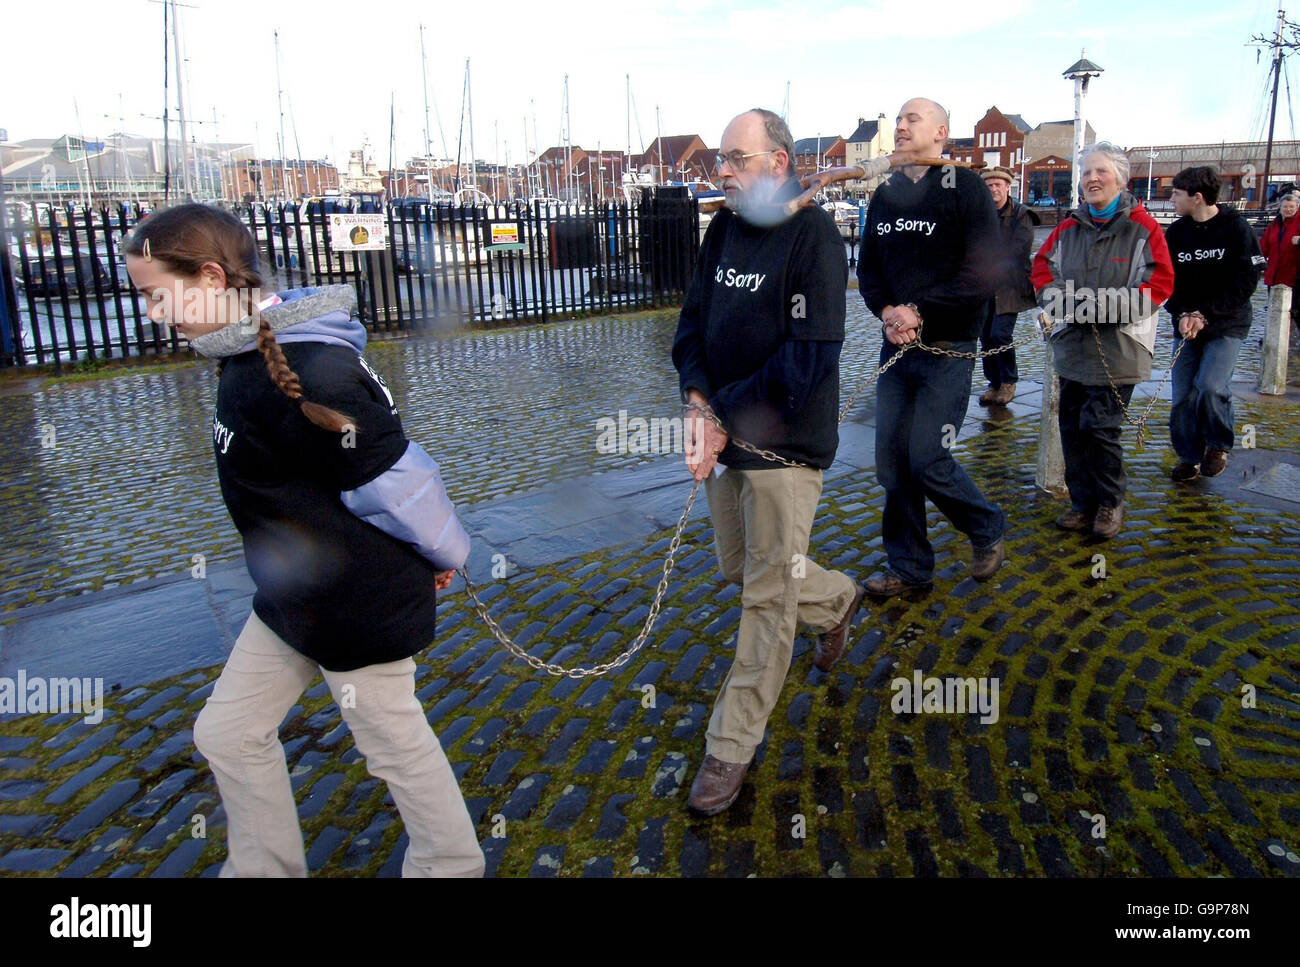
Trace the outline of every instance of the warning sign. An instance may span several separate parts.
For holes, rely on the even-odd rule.
[[[493,224],[491,227],[491,244],[515,243],[519,242],[519,232],[517,224]]]
[[[488,241],[488,248],[498,251],[509,250],[521,251],[527,248],[526,243],[521,241],[519,224],[513,223],[494,223],[489,226]]]
[[[382,214],[367,214],[339,213],[330,215],[330,240],[333,250],[337,252],[385,250],[388,246],[386,217]]]

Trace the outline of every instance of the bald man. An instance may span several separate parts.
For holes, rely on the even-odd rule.
[[[975,172],[961,167],[912,165],[901,168],[873,194],[866,218],[858,269],[859,290],[869,310],[883,322],[882,367],[920,337],[927,345],[956,352],[974,352],[987,303],[996,285],[997,220],[990,193]],[[991,579],[1003,562],[1005,519],[1000,509],[986,500],[949,451],[966,414],[975,359],[937,355],[912,347],[877,382],[876,473],[886,493],[882,532],[888,565],[865,582],[868,593],[881,597],[932,589],[935,560],[926,525],[927,497],[972,544],[971,577],[982,582]],[[940,159],[949,131],[947,110],[931,99],[915,98],[904,104],[896,121],[896,149],[925,158]]]
[[[832,464],[838,444],[839,354],[844,335],[847,265],[843,243],[829,214],[813,206],[788,216],[785,205],[801,193],[792,171],[794,150],[788,127],[777,114],[757,108],[735,117],[723,132],[717,166],[727,205],[709,224],[680,316],[672,353],[685,403],[716,416],[726,430],[698,417],[688,420],[687,466],[697,480],[704,480],[720,568],[725,579],[740,586],[741,613],[733,663],[720,689],[706,733],[706,755],[690,789],[689,807],[710,816],[733,804],[789,670],[798,622],[819,634],[813,664],[827,672],[843,653],[850,623],[865,595],[863,587],[844,573],[826,570],[807,557],[810,534],[822,486],[822,472]],[[740,449],[729,434],[772,453],[772,458]]]

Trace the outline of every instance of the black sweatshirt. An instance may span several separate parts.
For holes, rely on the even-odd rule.
[[[244,352],[227,358],[221,374],[213,430],[218,476],[225,503],[243,539],[248,570],[257,587],[252,609],[286,643],[327,669],[341,671],[404,659],[425,648],[434,636],[437,568],[411,546],[354,515],[341,501],[341,493],[363,486],[391,468],[408,448],[392,399],[351,347],[287,341],[281,344],[287,361],[300,378],[306,398],[347,414],[358,429],[352,438],[316,427],[272,382],[260,351]]]
[[[997,216],[989,190],[971,169],[955,167],[932,167],[917,183],[900,170],[875,192],[869,205],[858,267],[859,288],[869,310],[879,318],[886,305],[916,304],[923,320],[920,338],[927,343],[976,340],[999,277]]]
[[[1217,214],[1204,222],[1197,222],[1189,216],[1180,217],[1165,232],[1175,276],[1174,292],[1164,307],[1174,320],[1175,332],[1180,314],[1199,310],[1207,320],[1206,328],[1196,337],[1203,340],[1223,336],[1243,338],[1248,334],[1251,323],[1250,299],[1257,286],[1264,262],[1255,232],[1233,207],[1221,205]]]
[[[703,393],[730,433],[784,457],[824,469],[832,464],[838,443],[839,352],[844,336],[847,265],[843,242],[829,214],[817,208],[805,208],[770,228],[752,224],[729,210],[720,211],[709,225],[681,313],[672,353],[683,393],[693,387]],[[729,441],[718,462],[736,469],[765,469],[781,466],[738,449]],[[778,202],[797,196],[799,184],[791,177],[774,196]]]

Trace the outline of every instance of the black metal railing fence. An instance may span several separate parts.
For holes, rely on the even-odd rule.
[[[639,200],[566,205],[537,200],[506,205],[447,206],[416,199],[396,199],[381,212],[387,240],[383,250],[339,251],[331,220],[358,213],[324,210],[321,203],[246,206],[240,210],[277,288],[344,283],[356,287],[359,319],[372,331],[415,331],[590,313],[608,313],[674,304],[684,296],[700,243],[698,205],[684,189],[647,191]],[[149,319],[147,302],[132,285],[121,252],[122,241],[146,213],[134,205],[108,209],[46,208],[35,213],[16,205],[0,231],[3,297],[0,301],[0,365],[59,364],[77,360],[177,353],[186,349],[174,331]]]

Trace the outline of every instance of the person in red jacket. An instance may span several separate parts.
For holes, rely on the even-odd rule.
[[[1271,222],[1260,241],[1261,250],[1268,260],[1264,276],[1265,285],[1269,287],[1279,284],[1291,287],[1295,285],[1297,272],[1300,267],[1300,195],[1290,192],[1282,197],[1278,216]]]
[[[1260,241],[1260,247],[1267,260],[1263,283],[1270,289],[1275,285],[1282,285],[1294,288],[1300,271],[1300,194],[1292,191],[1281,196],[1278,216],[1269,225]],[[1300,327],[1300,307],[1293,296],[1291,312],[1292,323]]]
[[[1138,199],[1124,189],[1129,179],[1128,153],[1109,142],[1086,145],[1079,157],[1082,205],[1059,223],[1035,256],[1031,278],[1041,305],[1054,323],[1049,342],[1060,381],[1059,423],[1071,508],[1056,521],[1058,526],[1109,540],[1121,531],[1127,482],[1121,441],[1134,386],[1150,378],[1159,308],[1173,294],[1175,275],[1163,232]]]

